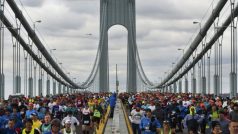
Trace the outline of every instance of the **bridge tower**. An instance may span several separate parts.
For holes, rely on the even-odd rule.
[[[108,31],[112,26],[116,25],[120,25],[124,26],[127,30],[128,31],[127,58],[127,91],[130,92],[135,92],[136,90],[136,69],[137,71],[135,58],[136,56],[136,33],[135,22],[136,24],[135,17],[135,0],[100,0],[100,40],[99,47],[101,47],[101,57],[99,67],[99,90],[100,92],[109,91],[109,72],[108,67],[109,69],[108,60]]]

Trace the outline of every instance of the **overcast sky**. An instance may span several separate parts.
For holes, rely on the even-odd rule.
[[[99,11],[100,5],[99,0],[20,0],[15,0],[32,26],[34,21],[41,20],[41,23],[36,23],[37,34],[41,37],[42,41],[47,49],[56,49],[56,51],[52,51],[53,56],[57,58],[57,62],[63,63],[63,67],[66,72],[70,72],[70,77],[82,82],[86,79],[90,72],[95,58],[97,49],[99,42]],[[182,55],[182,51],[176,50],[179,48],[186,49],[194,36],[199,30],[199,25],[194,25],[192,21],[198,21],[204,23],[209,15],[210,15],[218,0],[136,0],[136,17],[137,45],[144,70],[149,79],[153,82],[159,82],[172,67],[172,62],[176,62]],[[115,65],[118,64],[120,87],[122,90],[126,88],[127,46],[127,30],[121,26],[117,25],[109,28],[109,59],[110,87],[113,91],[115,88]],[[11,57],[12,49],[11,45],[7,45],[5,49],[6,53],[6,60],[5,71],[8,78],[6,78],[6,88],[11,90],[12,70],[11,64],[13,59]],[[224,46],[224,66],[229,67],[229,46],[228,44]],[[8,14],[10,20],[14,23],[13,17],[9,15],[10,9],[6,6],[6,14]],[[229,8],[228,4],[223,12],[222,18],[225,18]],[[223,36],[225,38],[224,42],[228,42],[229,38],[229,34]],[[224,70],[224,77],[228,77],[229,70]],[[6,44],[10,44],[9,37],[6,37]],[[228,79],[224,84],[227,92]],[[213,83],[212,78],[210,83]]]

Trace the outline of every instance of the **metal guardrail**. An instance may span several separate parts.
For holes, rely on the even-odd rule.
[[[105,118],[103,120],[101,119],[102,120],[99,125],[99,129],[95,132],[98,134],[104,134],[104,133],[108,119],[110,112],[110,106],[108,106],[107,111],[103,118]]]
[[[125,108],[124,105],[120,99],[121,105],[123,112],[126,122],[126,124],[128,131],[129,134],[133,134],[133,132],[131,124],[129,120],[129,117]]]

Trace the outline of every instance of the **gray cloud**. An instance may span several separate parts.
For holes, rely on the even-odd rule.
[[[155,17],[156,18],[167,20],[187,19],[202,18],[203,14],[205,14],[205,12],[200,12],[202,11],[206,11],[209,5],[206,3],[210,3],[209,4],[213,1],[211,0],[204,2],[197,0],[190,1],[186,0],[180,0],[179,2],[175,0],[166,0],[168,1],[160,0],[150,0],[150,2],[138,1],[137,2],[137,12],[139,16],[147,17],[151,19]]]
[[[22,2],[24,6],[34,7],[38,7],[42,6],[45,0],[20,0],[21,2],[21,4]]]

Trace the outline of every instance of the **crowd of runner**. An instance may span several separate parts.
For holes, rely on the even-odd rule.
[[[39,97],[30,98],[24,97],[16,97],[6,100],[0,100],[0,134],[81,134],[85,134],[94,133],[99,127],[99,123],[104,121],[104,116],[107,110],[108,105],[115,106],[115,95],[110,93],[78,93],[76,94],[63,94],[55,96]]]
[[[119,97],[128,110],[129,117],[134,134],[175,134],[179,133],[198,134],[238,134],[238,98],[232,98],[209,95],[195,95],[182,93],[178,94],[154,92],[144,92],[140,93],[120,93]],[[116,101],[116,94],[108,93],[86,93],[69,94],[53,96],[39,97],[16,97],[5,100],[0,100],[0,134],[82,134],[87,134],[95,132],[99,128],[99,123],[105,121],[104,116],[109,105],[111,108],[110,117],[112,117]]]
[[[227,97],[223,98],[219,96],[214,97],[213,95],[201,95],[197,94],[195,95],[182,93],[178,94],[171,93],[149,92],[144,92],[140,93],[123,93],[119,94],[119,97],[127,108],[133,131],[134,134],[176,134],[182,133],[195,134],[238,134],[238,98],[231,98]]]

